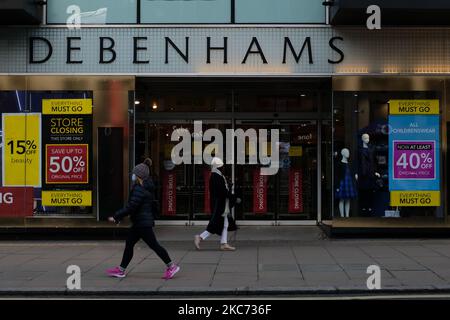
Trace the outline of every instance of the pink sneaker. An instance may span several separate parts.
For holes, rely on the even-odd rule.
[[[163,279],[169,280],[167,279],[172,279],[176,273],[180,270],[180,267],[178,265],[174,264],[172,266],[167,268],[163,277]]]
[[[115,267],[115,268],[108,269],[106,272],[110,277],[123,278],[126,276],[125,272],[120,269],[119,267]]]

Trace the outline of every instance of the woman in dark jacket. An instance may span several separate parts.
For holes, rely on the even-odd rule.
[[[238,229],[235,222],[231,215],[231,209],[237,201],[231,191],[231,186],[229,186],[227,181],[221,170],[222,170],[224,163],[220,158],[216,157],[212,159],[211,166],[211,173],[209,185],[211,216],[207,229],[201,234],[195,236],[194,242],[197,249],[200,250],[200,241],[207,239],[212,233],[221,236],[221,250],[226,251],[234,251],[235,247],[230,246],[228,243],[228,231],[234,231]]]
[[[108,275],[114,277],[122,278],[126,276],[125,271],[132,258],[135,244],[141,239],[163,260],[167,267],[163,279],[170,279],[181,269],[174,263],[173,263],[167,252],[157,241],[153,230],[154,224],[154,219],[152,211],[152,206],[153,194],[148,191],[144,186],[144,181],[148,179],[149,175],[149,170],[146,164],[139,164],[133,170],[133,177],[136,178],[130,193],[127,205],[122,209],[117,212],[114,216],[109,218],[109,221],[119,223],[125,217],[129,215],[132,223],[126,243],[126,246],[120,266],[107,270]]]

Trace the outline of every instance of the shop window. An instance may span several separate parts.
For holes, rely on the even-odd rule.
[[[71,25],[78,24],[112,24],[137,23],[137,0],[49,0],[47,3],[47,23],[52,24],[66,24]]]
[[[2,169],[0,192],[2,198],[0,202],[0,216],[65,215],[75,215],[92,214],[92,92],[48,91],[44,92],[26,91],[1,91],[0,95],[1,135],[1,152],[0,161]],[[3,195],[11,196],[11,201],[3,200]]]
[[[19,157],[25,161],[24,148],[28,139],[26,132],[27,126],[27,97],[25,91],[0,91],[0,114],[1,118],[0,127],[0,164],[1,168],[0,185],[0,218],[7,217],[19,217],[33,214],[33,186],[26,187],[27,181],[31,184],[39,184],[34,177],[27,178],[25,171],[25,164],[15,163],[15,155],[19,152]],[[16,136],[17,132],[21,136]]]
[[[211,1],[199,0],[182,1],[160,0],[141,0],[141,23],[231,23],[231,0],[215,0]]]
[[[442,196],[441,192],[442,174],[440,130],[441,121],[440,112],[441,104],[439,92],[336,92],[334,98],[334,217],[385,217],[400,218],[405,217],[426,218],[443,218]]]
[[[325,23],[325,9],[321,0],[236,0],[236,14],[236,23]]]

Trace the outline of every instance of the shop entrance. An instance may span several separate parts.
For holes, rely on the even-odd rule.
[[[173,133],[179,130],[186,130],[191,133],[192,143],[196,135],[195,123],[201,122],[203,136],[208,129],[213,129],[224,137],[223,144],[226,161],[231,155],[226,146],[227,131],[248,133],[253,130],[259,138],[261,130],[266,133],[267,147],[263,153],[271,157],[271,131],[278,131],[278,159],[270,159],[278,162],[278,171],[271,175],[260,174],[263,163],[259,161],[263,144],[254,144],[246,137],[239,151],[236,139],[233,143],[232,161],[225,163],[225,174],[233,184],[234,192],[243,200],[232,212],[241,225],[262,224],[274,225],[289,224],[310,225],[327,218],[330,209],[322,205],[322,198],[327,198],[324,202],[329,203],[331,180],[331,148],[331,141],[321,140],[322,136],[329,137],[330,99],[329,85],[321,82],[276,81],[272,82],[240,80],[233,81],[205,80],[188,81],[168,80],[157,82],[145,78],[137,86],[134,120],[135,124],[134,146],[135,164],[150,156],[153,162],[153,175],[157,188],[157,197],[159,201],[157,219],[169,224],[205,224],[211,215],[209,204],[209,185],[210,167],[206,162],[195,163],[196,150],[193,146],[189,155],[190,163],[174,164],[170,153],[179,142],[171,139]],[[201,139],[201,152],[215,143],[207,139]],[[252,163],[249,159],[257,153],[258,163]],[[240,163],[239,152],[244,154],[245,161]]]
[[[195,164],[193,151],[190,155],[191,163],[175,165],[171,159],[171,150],[178,143],[171,141],[173,131],[186,129],[190,132],[194,133],[194,120],[185,120],[175,119],[168,120],[139,121],[136,125],[136,155],[142,155],[135,161],[142,161],[147,156],[153,160],[152,175],[157,188],[158,206],[159,210],[158,215],[159,220],[188,222],[195,221],[208,220],[210,215],[208,192],[209,166],[205,164]],[[227,128],[231,128],[231,122],[227,120],[203,120],[203,130],[216,129],[224,133]],[[226,172],[231,175],[231,165],[226,165]],[[209,144],[204,143],[203,147]]]
[[[261,129],[278,130],[279,134],[279,168],[277,174],[265,176],[260,176],[260,166],[248,164],[234,166],[234,179],[237,192],[241,195],[243,200],[242,205],[236,208],[236,218],[243,221],[266,220],[277,222],[290,220],[294,221],[307,220],[317,221],[317,121],[313,120],[309,121],[301,120],[296,121],[288,120],[278,120],[256,121],[236,120],[236,127],[244,130],[253,129],[257,130]],[[249,147],[246,151],[246,157],[249,158],[251,151]]]

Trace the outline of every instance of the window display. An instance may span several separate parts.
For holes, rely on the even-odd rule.
[[[349,161],[350,153],[349,149],[345,148],[341,152],[342,159],[337,165],[335,169],[337,174],[336,185],[337,186],[336,193],[336,197],[339,201],[339,209],[340,217],[349,217],[350,210],[351,200],[356,198],[357,194],[356,189],[355,176],[352,171]]]
[[[58,91],[0,91],[0,112],[1,124],[0,131],[2,139],[0,161],[2,172],[0,179],[0,191],[11,195],[11,205],[0,208],[0,216],[26,217],[36,215],[92,215],[92,135],[93,117],[92,92]]]
[[[380,178],[380,174],[376,170],[375,151],[374,146],[370,144],[370,134],[364,133],[361,137],[361,144],[358,150],[358,186],[360,198],[360,204],[361,210],[363,215],[371,215],[373,207],[373,194],[376,190],[376,178]]]
[[[348,218],[353,217],[368,217],[372,218],[393,217],[440,218],[444,216],[441,198],[440,143],[440,97],[438,92],[335,92],[334,97],[334,164],[334,217]],[[353,154],[349,150],[357,150]]]

